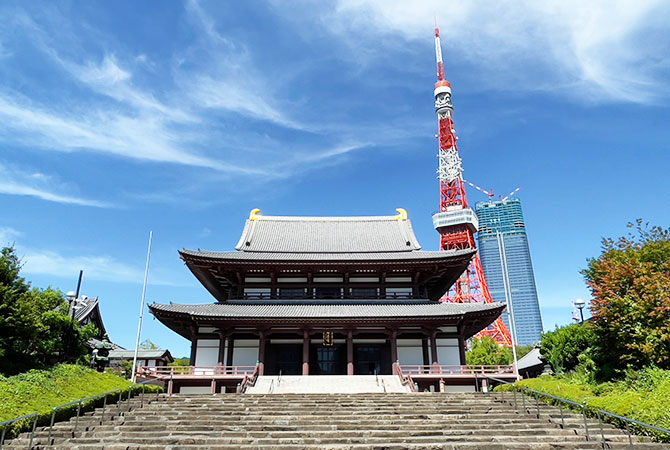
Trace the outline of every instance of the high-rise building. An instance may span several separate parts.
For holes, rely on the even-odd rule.
[[[479,222],[478,241],[480,258],[491,295],[495,301],[505,302],[505,286],[503,278],[502,263],[499,234],[503,242],[502,249],[506,258],[511,297],[511,309],[516,327],[518,345],[529,345],[539,342],[543,327],[534,275],[520,199],[510,198],[503,201],[486,201],[476,203],[476,211]],[[507,327],[511,329],[508,319],[508,315],[504,314],[503,319]]]

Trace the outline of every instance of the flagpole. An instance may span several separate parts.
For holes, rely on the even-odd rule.
[[[136,381],[136,375],[137,361],[142,325],[145,300],[147,283],[151,249],[152,241],[152,231],[150,231],[149,238],[146,262],[143,286],[142,292],[138,326],[135,350],[133,361],[131,379],[133,383]]]
[[[504,237],[499,230],[497,233],[498,247],[501,265],[502,276],[509,321],[511,328],[512,346],[514,370],[518,382],[519,380],[518,363],[516,347],[518,343],[515,322],[513,305],[511,295],[511,289],[506,255],[506,251],[504,243]]]

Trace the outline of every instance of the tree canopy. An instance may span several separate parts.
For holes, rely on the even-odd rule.
[[[49,288],[44,290],[31,287],[20,275],[21,263],[13,247],[5,247],[0,250],[0,373],[13,374],[33,368],[41,367],[59,361],[75,361],[88,352],[85,346],[86,341],[96,334],[92,324],[82,328],[68,314],[69,306],[61,291]]]
[[[616,239],[603,239],[601,256],[589,260],[587,268],[582,271],[593,297],[591,309],[599,353],[610,360],[613,369],[628,366],[640,367],[652,364],[662,368],[670,369],[670,229],[651,227],[639,220],[634,224],[628,224],[634,231],[627,236]]]

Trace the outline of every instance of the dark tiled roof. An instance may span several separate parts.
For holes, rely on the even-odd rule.
[[[485,304],[481,303],[437,303],[433,302],[394,304],[287,304],[279,303],[245,304],[224,304],[220,303],[191,305],[175,304],[166,305],[155,303],[149,306],[152,311],[169,313],[186,314],[195,318],[216,317],[235,319],[258,319],[293,318],[297,319],[314,318],[392,318],[460,316],[468,313],[489,312],[504,308],[504,304],[498,303]]]
[[[409,220],[398,220],[398,216],[340,217],[298,217],[257,215],[253,220],[247,220],[236,249],[243,252],[298,253],[345,253],[396,252],[412,252],[420,249]]]
[[[461,256],[468,256],[474,253],[474,250],[466,249],[464,250],[442,251],[384,252],[326,253],[294,253],[272,252],[242,252],[238,251],[224,252],[181,250],[180,254],[184,256],[193,256],[205,259],[214,260],[274,261],[289,261],[293,262],[308,261],[343,261],[347,262],[358,261],[391,261],[446,260]]]
[[[167,358],[172,361],[173,359],[169,351],[165,349],[157,349],[153,350],[139,350],[137,353],[138,359],[154,359]],[[135,355],[135,350],[111,350],[109,353],[109,358],[118,359],[133,359]]]

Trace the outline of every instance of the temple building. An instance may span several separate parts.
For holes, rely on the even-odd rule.
[[[191,342],[191,373],[214,374],[216,367],[225,367],[227,374],[236,367],[256,366],[257,375],[322,375],[393,374],[393,365],[421,367],[465,366],[465,341],[494,321],[505,309],[501,303],[440,303],[439,300],[465,269],[475,253],[474,249],[446,251],[422,251],[405,210],[399,209],[396,216],[346,217],[290,217],[261,215],[259,210],[252,210],[234,251],[217,252],[184,250],[179,252],[182,260],[216,301],[204,304],[151,304],[150,311],[161,322]],[[212,392],[223,390],[212,382]]]

